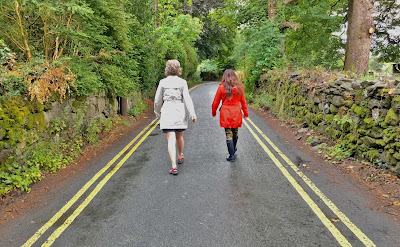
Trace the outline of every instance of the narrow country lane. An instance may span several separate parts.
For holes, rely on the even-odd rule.
[[[0,246],[97,246],[325,246],[400,246],[400,233],[395,224],[376,211],[368,209],[368,199],[340,184],[335,184],[323,174],[310,172],[305,169],[300,170],[291,162],[299,158],[312,163],[312,159],[299,151],[288,148],[270,128],[264,124],[263,120],[250,111],[250,116],[239,130],[237,162],[230,163],[225,160],[227,153],[224,131],[219,125],[219,119],[211,117],[211,103],[218,86],[217,82],[202,84],[191,91],[198,119],[197,123],[191,123],[185,134],[185,163],[178,166],[179,176],[173,176],[168,173],[170,166],[165,135],[149,120],[148,124],[108,153],[97,159],[95,169],[81,178],[71,181],[57,197],[50,198],[44,207],[16,221],[16,225],[0,227],[1,232],[7,232],[7,236],[1,236]]]

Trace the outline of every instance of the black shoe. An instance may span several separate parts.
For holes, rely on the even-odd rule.
[[[225,159],[230,162],[235,162],[235,156],[233,155],[230,155]]]
[[[229,154],[229,155],[226,159],[226,160],[231,162],[235,162],[235,155],[234,157],[235,149],[233,140],[228,140],[226,141]]]

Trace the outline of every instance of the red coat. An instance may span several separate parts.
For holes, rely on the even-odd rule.
[[[241,110],[243,110],[244,116],[248,118],[248,111],[245,98],[244,89],[242,86],[242,93],[241,97],[238,92],[238,89],[235,85],[232,90],[233,95],[231,100],[226,96],[223,82],[219,86],[212,104],[212,117],[216,116],[216,112],[221,101],[225,99],[222,105],[220,112],[220,126],[226,128],[237,128],[242,126],[242,114]]]

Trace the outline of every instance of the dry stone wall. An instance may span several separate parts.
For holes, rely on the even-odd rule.
[[[68,98],[61,102],[55,96],[53,101],[42,104],[36,101],[32,101],[26,96],[19,96],[11,97],[0,103],[0,164],[6,161],[9,156],[14,154],[23,155],[24,151],[28,146],[33,145],[40,140],[60,139],[73,139],[77,132],[84,133],[90,124],[95,121],[112,117],[118,114],[119,110],[119,105],[116,97],[109,97],[103,92],[98,94],[80,98]],[[137,92],[128,97],[128,109],[133,108],[135,104],[141,100],[141,94]]]
[[[265,104],[276,114],[280,116],[290,116],[309,128],[327,135],[334,141],[342,144],[354,157],[370,161],[388,167],[400,177],[400,81],[393,78],[386,78],[379,80],[366,80],[350,79],[340,74],[305,72],[301,73],[272,71],[262,77],[260,89],[265,98]]]

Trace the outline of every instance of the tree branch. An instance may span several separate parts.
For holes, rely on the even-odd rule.
[[[338,3],[342,0],[338,0],[335,4],[331,6],[331,11]]]
[[[297,0],[285,0],[285,4],[287,5],[292,3],[296,3],[299,1]]]
[[[9,39],[10,39],[12,43],[18,47],[21,51],[24,51],[24,49],[23,45],[22,45],[14,38],[3,29],[2,33]]]
[[[282,25],[283,28],[290,28],[296,31],[299,27],[296,23],[286,22],[288,21],[282,21],[281,25]]]

